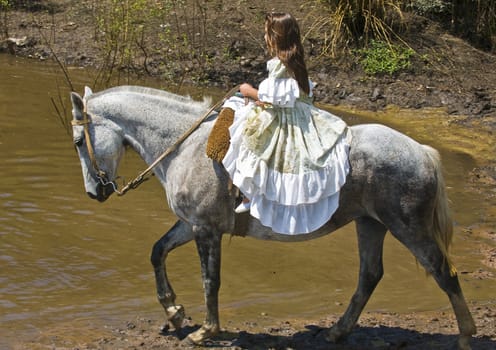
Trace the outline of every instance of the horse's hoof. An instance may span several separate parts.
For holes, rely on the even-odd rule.
[[[204,325],[201,328],[194,332],[188,335],[188,337],[187,337],[189,341],[196,345],[202,345],[205,340],[210,338],[218,334],[219,332],[219,328],[217,327],[208,327]]]
[[[329,342],[333,343],[337,343],[343,336],[343,333],[336,327],[338,326],[334,326],[332,327],[331,327],[325,337],[325,339]]]
[[[181,342],[182,345],[187,347],[196,346],[201,346],[203,345],[203,341],[200,341],[198,342],[194,340],[190,337],[192,335],[188,335],[188,336],[184,338]]]
[[[458,341],[458,349],[461,350],[470,350],[472,349],[470,345],[471,336],[459,336]]]
[[[166,309],[166,313],[168,321],[172,324],[175,330],[177,330],[181,329],[185,316],[185,310],[183,306],[181,305],[174,305],[176,306],[171,306]]]
[[[165,334],[169,331],[170,327],[169,323],[168,322],[166,323],[162,326],[160,328],[160,333]]]
[[[205,338],[200,334],[196,334],[201,330],[197,331],[188,335],[183,341],[184,344],[189,345],[195,345],[199,346],[203,345]]]

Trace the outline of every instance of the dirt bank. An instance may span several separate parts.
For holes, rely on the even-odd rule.
[[[312,32],[305,40],[310,77],[317,83],[316,94],[317,101],[337,105],[347,105],[366,110],[375,110],[391,105],[407,108],[437,107],[445,109],[449,114],[477,118],[494,127],[496,114],[496,56],[476,49],[466,42],[451,35],[434,22],[422,17],[406,14],[403,37],[416,52],[411,69],[391,76],[367,76],[354,58],[331,59],[319,56],[317,46],[323,41],[318,33]],[[299,2],[273,1],[268,5],[262,1],[251,1],[249,6],[241,6],[236,3],[213,2],[208,17],[205,38],[209,46],[209,65],[205,67],[192,60],[182,61],[174,71],[172,80],[207,84],[227,88],[244,81],[256,84],[261,80],[265,71],[266,55],[263,48],[263,26],[257,23],[268,9],[282,9],[294,13],[300,20],[303,32],[313,24],[315,9],[309,6],[300,6]],[[58,0],[52,0],[54,13],[50,14],[43,10],[34,12],[14,11],[9,16],[8,28],[9,36],[18,40],[0,45],[1,51],[42,60],[53,58],[51,48],[66,64],[84,66],[100,64],[98,46],[95,42],[95,28],[89,3]],[[146,67],[142,61],[136,65],[156,76],[164,76],[163,63],[164,57],[157,54],[150,54],[146,57]],[[160,29],[157,25],[157,32],[148,33],[149,40],[158,40]],[[145,59],[137,55],[137,62]],[[202,77],[196,76],[200,70]]]
[[[214,349],[280,349],[351,350],[374,349],[417,349],[444,350],[456,348],[457,332],[456,320],[450,309],[441,311],[406,314],[367,312],[362,314],[359,323],[348,338],[337,344],[330,344],[324,340],[324,334],[327,328],[337,321],[338,316],[334,315],[320,320],[273,320],[271,327],[261,327],[256,320],[239,324],[227,324],[219,336],[205,343],[205,348]],[[83,350],[88,349],[111,350],[120,349],[125,350],[148,349],[188,349],[195,348],[183,340],[186,335],[199,327],[190,320],[179,334],[172,331],[160,332],[161,320],[137,317],[123,323],[118,327],[94,327],[90,325],[79,325],[75,327],[64,325],[59,328],[45,330],[38,339],[28,342],[19,342],[15,348],[36,350],[47,349],[59,350],[66,349]],[[496,347],[496,310],[494,303],[480,304],[473,303],[469,305],[478,328],[478,333],[471,343],[474,350],[490,350]],[[261,315],[266,324],[269,315]]]

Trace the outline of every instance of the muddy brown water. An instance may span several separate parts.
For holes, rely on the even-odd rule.
[[[58,98],[57,80],[61,85],[63,79],[55,66],[0,55],[0,349],[7,348],[17,339],[37,336],[54,325],[68,323],[114,324],[137,315],[156,318],[162,317],[162,310],[155,298],[154,279],[149,257],[152,244],[177,220],[167,207],[164,193],[156,180],[150,181],[123,197],[113,197],[103,204],[89,199],[84,192],[79,163],[70,138],[57,120],[49,98]],[[220,309],[222,322],[260,320],[260,314],[276,318],[318,318],[330,313],[342,313],[356,285],[358,265],[356,239],[353,224],[330,235],[310,242],[286,244],[226,236],[223,243],[222,281]],[[468,190],[466,184],[468,173],[481,162],[491,146],[490,141],[447,124],[438,111],[390,111],[363,116],[342,112],[343,117],[350,123],[377,121],[390,125],[422,142],[428,143],[439,149],[443,157],[449,194],[457,224],[453,253],[467,300],[494,300],[495,279],[478,279],[473,272],[489,269],[481,264],[480,244],[492,243],[469,234],[467,228],[482,225],[495,227],[494,202],[482,201],[480,195]],[[385,275],[365,309],[404,312],[445,309],[449,307],[447,298],[431,278],[427,278],[410,253],[390,236],[385,241]],[[204,309],[198,258],[194,244],[190,243],[172,252],[168,259],[169,276],[181,303],[194,321],[201,322]],[[121,166],[120,174],[130,180],[145,164],[130,151]],[[79,91],[93,80],[87,70],[71,69],[70,74]],[[158,81],[134,81],[133,83],[161,87]],[[67,89],[62,89],[65,101],[69,104]],[[203,96],[203,91],[193,90],[193,95]],[[220,91],[214,93],[214,99],[223,95]]]

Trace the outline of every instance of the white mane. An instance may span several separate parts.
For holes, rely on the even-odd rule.
[[[211,105],[211,97],[204,97],[203,101],[197,101],[188,96],[179,95],[162,90],[153,88],[138,86],[130,86],[127,85],[123,86],[119,86],[95,93],[85,95],[86,102],[99,96],[123,93],[143,95],[156,97],[168,104],[175,104],[186,105],[193,111],[204,110]]]

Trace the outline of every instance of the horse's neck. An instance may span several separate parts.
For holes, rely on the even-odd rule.
[[[184,172],[185,164],[193,163],[197,163],[199,155],[204,155],[204,151],[201,150],[203,142],[208,136],[209,129],[206,125],[196,130],[184,140],[180,140],[192,126],[198,117],[189,115],[182,115],[182,123],[174,123],[168,118],[158,121],[133,121],[128,124],[133,126],[127,129],[134,134],[128,133],[126,136],[130,143],[133,142],[132,147],[149,166],[153,164],[165,153],[168,155],[159,161],[161,162],[154,164],[153,172],[166,191],[169,200],[174,191],[174,187],[173,183],[180,184],[186,175]],[[168,183],[172,183],[172,188],[167,186]],[[172,146],[173,151],[169,152]],[[186,153],[183,149],[187,149]]]
[[[146,100],[138,104],[131,102],[133,101],[126,102],[119,114],[110,118],[115,118],[115,123],[118,124],[126,140],[129,144],[144,160],[149,165],[166,150],[174,144],[194,122],[194,116],[185,114],[181,114],[176,110],[161,110],[158,108],[152,108],[143,113],[143,106],[146,106]]]

